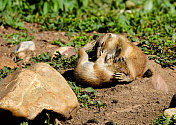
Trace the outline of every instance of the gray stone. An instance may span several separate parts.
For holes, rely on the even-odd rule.
[[[14,116],[20,117],[24,117],[31,120],[35,118],[43,109],[50,110],[51,110],[62,115],[66,118],[68,118],[78,110],[79,104],[77,98],[75,94],[70,87],[67,82],[62,75],[53,68],[47,64],[43,63],[38,63],[28,68],[15,71],[8,76],[0,82],[0,108],[3,109],[11,111]]]
[[[22,42],[18,44],[14,51],[14,53],[17,53],[30,50],[33,51],[35,50],[35,45],[33,41],[24,41],[26,42]]]

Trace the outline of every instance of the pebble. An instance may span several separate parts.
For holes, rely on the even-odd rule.
[[[113,99],[111,103],[118,103],[118,101],[119,100]]]

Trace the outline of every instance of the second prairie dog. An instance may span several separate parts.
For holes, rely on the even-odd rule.
[[[107,53],[105,60],[109,65],[110,68],[115,68],[116,66],[121,69],[120,73],[121,72],[127,73],[128,79],[128,80],[123,79],[125,80],[123,81],[128,81],[130,76],[130,80],[133,80],[139,77],[143,76],[146,67],[147,59],[146,55],[136,46],[129,41],[125,36],[120,34],[118,35],[110,33],[106,33],[98,42],[97,53],[97,57],[98,59],[105,50]],[[124,64],[125,63],[127,64]]]

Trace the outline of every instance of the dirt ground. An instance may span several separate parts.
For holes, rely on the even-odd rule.
[[[140,78],[128,84],[118,84],[114,86],[108,88],[96,89],[97,93],[97,100],[107,104],[107,106],[103,108],[80,108],[77,112],[72,118],[61,123],[64,124],[72,124],[77,125],[88,124],[97,124],[101,125],[105,124],[110,125],[146,125],[150,124],[154,120],[156,116],[161,115],[162,111],[166,108],[168,108],[172,97],[176,92],[176,69],[165,68],[161,68],[161,66],[157,64],[151,59],[148,63],[148,67],[152,69],[155,74],[160,74],[167,84],[169,89],[168,93],[158,90],[154,89],[151,83],[151,78]],[[36,55],[40,54],[43,52],[51,52],[59,46],[50,44],[50,41],[60,38],[63,43],[67,43],[68,39],[65,35],[65,32],[47,31],[38,31],[39,26],[36,24],[26,24],[25,25],[28,30],[29,36],[31,33],[34,37],[34,41],[36,45],[36,49],[35,51]],[[0,54],[6,55],[9,58],[12,52],[16,45],[8,45],[4,38],[1,35],[0,39]],[[14,33],[19,31],[9,28],[0,27],[0,35],[9,34]],[[37,33],[29,32],[33,30]]]

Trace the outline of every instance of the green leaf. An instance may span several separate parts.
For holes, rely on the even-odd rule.
[[[21,125],[28,125],[28,122],[23,122],[21,123],[19,124]]]
[[[3,72],[5,73],[9,73],[9,69],[7,67],[3,67]]]
[[[83,6],[83,7],[87,7],[88,5],[88,0],[82,0]]]
[[[84,98],[88,98],[90,97],[86,94],[85,94],[80,97]]]
[[[43,13],[46,14],[48,13],[49,7],[48,2],[45,2],[44,5],[43,9]]]
[[[92,87],[88,87],[84,90],[86,90],[86,92],[94,92],[95,91]]]
[[[163,125],[170,125],[171,121],[172,123],[171,118],[167,118],[163,123]]]
[[[13,21],[11,16],[7,15],[6,14],[5,19],[6,23],[9,25],[13,25]]]
[[[57,0],[53,0],[54,4],[54,12],[58,12],[59,8],[59,5]]]
[[[176,42],[176,33],[173,33],[172,36],[172,40]]]
[[[64,7],[63,9],[64,4],[64,0],[58,0],[59,8],[60,9],[63,11]]]
[[[146,2],[144,4],[144,11],[147,12],[151,11],[153,7],[153,0],[146,0]]]
[[[8,1],[9,0],[0,0],[0,11],[3,11],[5,8]]]

